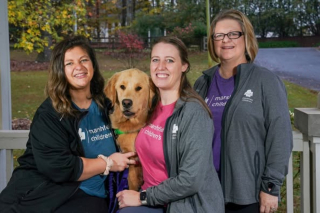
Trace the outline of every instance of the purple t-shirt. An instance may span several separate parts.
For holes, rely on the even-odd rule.
[[[220,175],[220,162],[221,142],[221,134],[222,120],[222,116],[224,108],[234,89],[234,77],[227,79],[222,78],[219,73],[219,70],[217,70],[214,75],[205,100],[211,111],[213,116],[214,128],[215,129],[213,139],[213,157],[214,165],[216,170]]]

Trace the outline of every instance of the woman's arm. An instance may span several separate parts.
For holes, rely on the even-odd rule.
[[[178,174],[167,179],[157,186],[154,186],[147,189],[147,204],[153,206],[158,205],[162,205],[188,197],[197,193],[201,187],[203,187],[205,177],[209,169],[211,172],[214,170],[212,156],[213,121],[210,118],[207,112],[197,103],[193,103],[187,110],[183,112],[183,122],[177,124],[179,129],[177,133],[182,135],[178,146],[179,159],[180,157],[179,163]],[[128,190],[120,192],[117,195],[121,207],[142,205],[139,198],[140,193]],[[170,135],[173,129],[169,129]],[[175,152],[175,149],[170,151]]]
[[[264,78],[263,95],[263,100],[265,123],[267,131],[265,142],[265,150],[266,162],[263,175],[262,176],[262,181],[261,190],[266,193],[275,196],[279,196],[281,186],[285,177],[288,172],[288,164],[293,145],[292,136],[292,131],[287,100],[286,90],[284,85],[281,80],[276,76],[268,76]]]
[[[73,131],[71,125],[68,130],[69,125],[63,125],[61,121],[52,113],[42,112],[41,114],[37,113],[33,121],[29,135],[35,160],[39,171],[55,182],[78,181],[84,180],[98,174],[102,174],[106,168],[106,162],[101,159],[90,159],[77,156],[70,148],[71,143],[78,139],[78,138],[70,136],[70,131]],[[135,161],[127,159],[136,154],[132,152],[127,154],[115,153],[109,156],[114,162],[110,170],[111,171],[123,171],[127,166],[127,164],[134,164]]]
[[[78,180],[79,181],[85,180],[95,175],[99,174],[103,174],[106,169],[107,164],[106,161],[100,158],[90,159],[82,157],[81,157],[83,164],[83,170],[81,175]],[[136,155],[136,153],[132,152],[121,154],[123,153],[114,153],[108,157],[113,160],[113,164],[109,171],[111,171],[115,172],[122,171],[130,164],[136,164],[135,160],[130,160],[129,158]]]
[[[276,76],[271,75],[263,79],[263,101],[265,124],[267,131],[265,141],[265,150],[266,162],[263,174],[262,175],[261,190],[259,195],[260,203],[260,212],[268,212],[272,209],[277,210],[278,206],[278,198],[280,194],[280,188],[286,175],[288,172],[288,164],[293,145],[292,138],[292,132],[285,86],[281,80]]]
[[[214,131],[213,122],[204,108],[197,103],[190,102],[183,114],[183,121],[181,121],[178,127],[181,135],[178,148],[179,158],[177,165],[179,165],[178,174],[175,174],[157,186],[151,187],[147,189],[147,197],[148,205],[162,205],[188,197],[196,194],[205,183],[205,176],[214,171],[212,156],[212,140]],[[168,132],[172,132],[173,130],[169,128]],[[176,150],[170,150],[174,152]]]

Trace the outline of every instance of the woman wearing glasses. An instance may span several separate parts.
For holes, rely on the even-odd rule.
[[[214,165],[219,175],[224,193],[226,206],[226,212],[272,212],[277,211],[280,188],[287,173],[287,167],[292,148],[292,133],[287,102],[286,90],[280,78],[268,70],[253,63],[258,51],[258,46],[252,25],[246,16],[238,10],[227,10],[219,13],[211,23],[210,36],[208,47],[211,58],[218,64],[203,72],[202,76],[195,82],[194,88],[205,100],[212,112],[214,123],[213,153],[214,159]]]

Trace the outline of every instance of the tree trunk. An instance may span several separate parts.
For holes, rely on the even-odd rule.
[[[132,18],[131,23],[134,19],[135,21],[136,4],[136,0],[133,0],[132,3]]]
[[[126,26],[127,12],[127,3],[126,5],[127,1],[126,0],[122,0],[122,14],[121,25],[122,27]]]
[[[44,51],[38,54],[36,61],[41,62],[48,62],[50,60],[51,54],[52,52],[50,48],[52,45],[52,37],[48,32],[44,31],[43,30],[42,36],[43,38],[47,38],[48,42],[48,46],[46,46],[44,47]]]
[[[100,1],[97,1],[96,4],[96,19],[95,24],[97,32],[97,38],[99,42],[100,40],[100,35],[101,31],[100,26]]]

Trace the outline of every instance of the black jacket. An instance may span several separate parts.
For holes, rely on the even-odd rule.
[[[77,181],[82,173],[83,167],[80,156],[84,156],[80,138],[78,134],[78,127],[80,119],[88,112],[77,112],[75,117],[63,117],[55,111],[49,98],[47,98],[39,107],[33,119],[25,152],[18,160],[20,165],[15,169],[11,178],[7,186],[0,194],[0,208],[2,212],[5,208],[15,212],[42,212],[40,213],[52,212],[61,205],[76,192],[81,182]],[[106,124],[111,127],[108,112],[111,106],[110,100],[105,99],[105,114]]]

